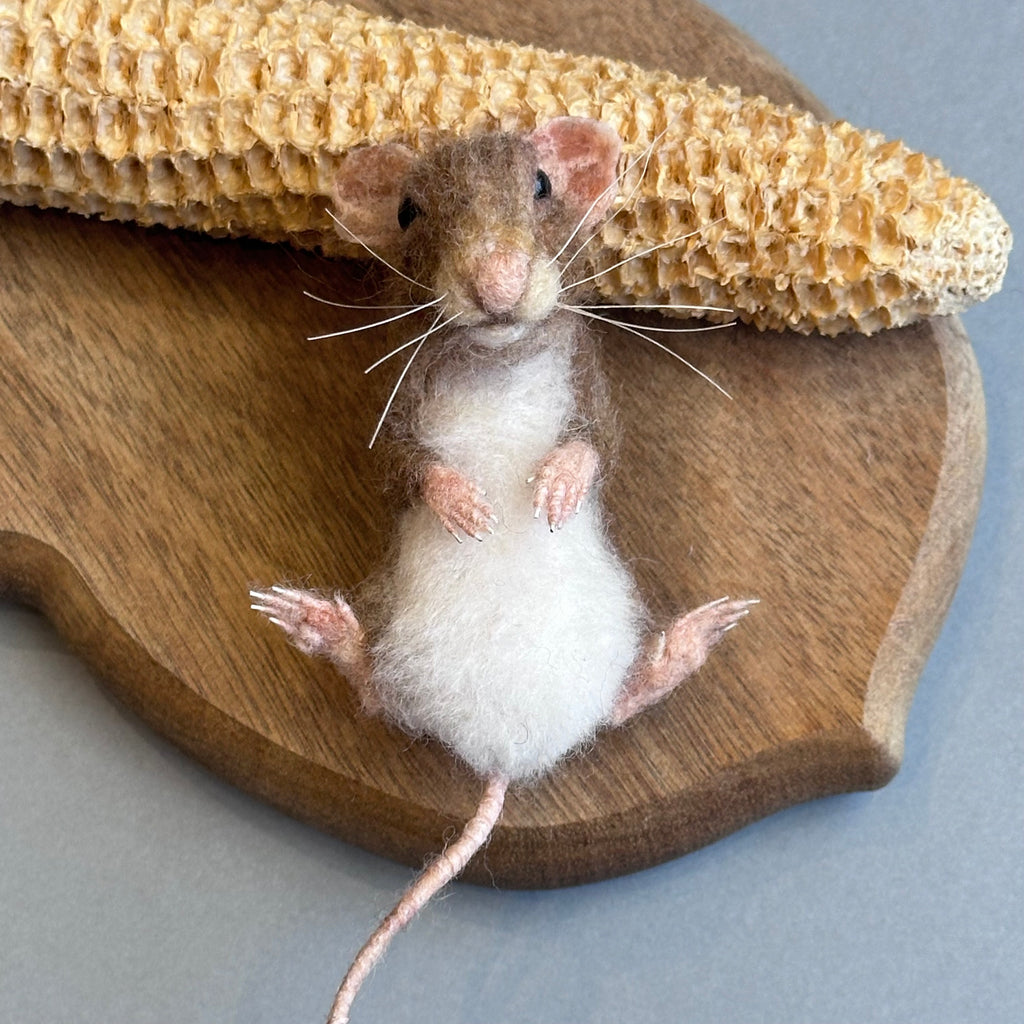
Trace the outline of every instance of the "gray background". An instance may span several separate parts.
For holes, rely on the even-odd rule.
[[[986,490],[971,557],[947,623],[921,681],[909,722],[905,767],[885,790],[820,801],[781,813],[688,858],[623,879],[569,890],[529,894],[457,885],[403,936],[357,1002],[356,1021],[543,1022],[1009,1022],[1024,1013],[1024,880],[1022,876],[1022,574],[1024,570],[1024,357],[1022,353],[1022,262],[1019,247],[1002,294],[964,317],[986,380],[990,437]],[[348,959],[409,878],[409,871],[316,833],[257,803],[196,767],[114,704],[38,615],[17,605],[0,604],[0,1022],[315,1022],[321,1020]],[[1023,246],[1024,4],[1002,2],[715,0],[712,5],[777,55],[837,113],[937,156],[993,194]]]

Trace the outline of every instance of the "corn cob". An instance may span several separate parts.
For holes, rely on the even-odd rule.
[[[601,276],[598,288],[609,301],[727,306],[761,328],[867,332],[961,309],[999,290],[1012,240],[993,203],[975,187],[900,143],[740,93],[602,58],[581,57],[477,39],[308,0],[0,0],[0,198],[111,218],[272,240],[356,255],[335,233],[325,211],[339,159],[352,146],[399,137],[419,148],[438,133],[494,128],[522,131],[559,114],[600,117],[621,133],[626,159],[641,153],[659,135],[643,179],[634,191],[639,165],[624,182],[622,209],[601,233],[598,265],[609,268],[626,257],[689,235]]]

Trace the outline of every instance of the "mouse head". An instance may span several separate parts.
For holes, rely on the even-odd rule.
[[[562,268],[608,211],[616,196],[616,169],[621,141],[612,129],[599,121],[563,116],[528,134],[488,133],[441,142],[421,157],[402,145],[390,144],[354,150],[345,158],[337,181],[336,198],[340,219],[347,228],[434,295],[416,291],[416,299],[444,296],[445,315],[460,314],[460,326],[499,326],[543,320],[554,310],[562,283]]]

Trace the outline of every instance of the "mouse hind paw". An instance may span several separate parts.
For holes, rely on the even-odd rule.
[[[613,709],[612,724],[621,724],[636,714],[667,696],[685,679],[700,669],[713,649],[721,642],[725,635],[750,613],[751,607],[759,603],[757,599],[734,599],[724,597],[682,615],[675,619],[666,630],[653,639],[652,647],[636,663]]]
[[[349,680],[359,692],[365,710],[372,713],[379,709],[371,691],[369,662],[364,631],[351,607],[340,594],[327,597],[315,591],[275,585],[267,589],[250,590],[251,607],[281,629],[292,644],[307,655],[329,659]]]
[[[313,591],[274,586],[267,590],[252,590],[249,595],[253,600],[252,609],[266,616],[269,621],[281,628],[291,642],[302,652],[311,656],[331,658],[337,650],[351,646],[353,641],[362,643],[362,631],[349,605],[338,595],[328,598]]]

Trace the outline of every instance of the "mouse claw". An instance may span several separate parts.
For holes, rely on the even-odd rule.
[[[542,482],[537,487],[534,494],[533,505],[533,517],[535,520],[540,518],[541,512],[547,508],[549,497],[549,489],[547,485]]]
[[[661,630],[655,643],[654,648],[650,655],[650,659],[651,663],[659,661],[663,657],[667,643],[667,635],[665,630]]]

